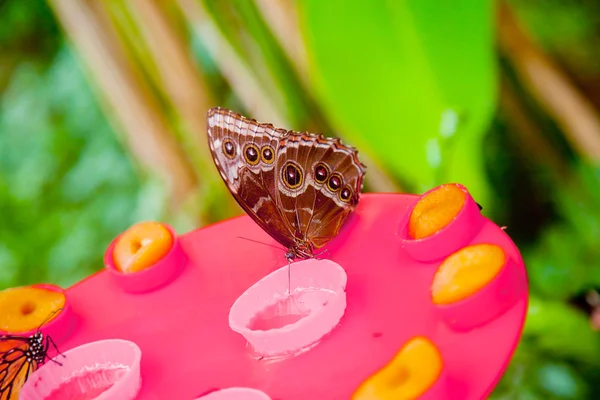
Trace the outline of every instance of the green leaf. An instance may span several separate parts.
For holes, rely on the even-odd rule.
[[[541,387],[549,394],[558,399],[581,399],[586,398],[586,389],[585,384],[582,379],[574,369],[568,365],[563,363],[546,363],[537,369],[537,378]]]
[[[5,287],[12,286],[15,282],[17,275],[18,263],[17,259],[17,255],[4,243],[0,243],[0,287]]]
[[[568,225],[554,225],[546,230],[540,240],[534,252],[527,255],[526,259],[532,290],[549,298],[558,299],[566,299],[576,294],[588,284],[590,275],[590,267],[582,262],[583,249],[575,232]]]
[[[577,162],[573,170],[573,178],[565,185],[559,185],[556,189],[557,202],[559,210],[563,218],[567,220],[576,232],[578,241],[584,246],[593,249],[597,248],[597,239],[600,235],[600,212],[598,212],[600,204],[600,194],[597,189],[600,184],[600,168],[583,162]]]
[[[478,200],[487,205],[491,201],[483,171],[481,142],[495,105],[495,66],[493,25],[494,9],[492,1],[463,0],[458,2],[416,1],[381,2],[330,0],[307,0],[298,3],[301,26],[306,44],[313,87],[336,127],[358,147],[378,157],[396,174],[420,191],[445,181],[458,181],[468,186]]]
[[[596,367],[600,366],[600,339],[597,333],[591,330],[587,316],[580,311],[561,302],[555,301],[545,301],[535,297],[530,297],[528,313],[524,333],[524,340],[530,340],[541,350],[556,356],[587,363]]]

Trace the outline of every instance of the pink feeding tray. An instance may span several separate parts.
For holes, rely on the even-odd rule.
[[[257,389],[247,388],[235,387],[215,391],[200,397],[194,400],[271,400],[271,398],[263,392]]]
[[[121,286],[124,291],[134,294],[137,293],[142,293],[158,289],[167,284],[179,274],[186,261],[184,252],[182,251],[180,240],[173,228],[167,224],[163,224],[169,231],[173,239],[173,243],[170,249],[164,257],[151,266],[141,271],[130,273],[122,273],[116,266],[113,259],[113,250],[122,234],[118,236],[111,242],[106,251],[104,257],[104,264],[106,269],[117,284]]]
[[[271,356],[298,352],[315,343],[328,333],[338,324],[344,313],[346,306],[346,295],[345,290],[347,278],[344,268],[329,260],[307,259],[276,270],[259,281],[240,296],[231,307],[229,321],[230,328],[245,337],[260,356]],[[287,296],[291,288],[292,296]]]
[[[31,375],[22,388],[19,396],[19,400],[131,400],[135,399],[141,385],[140,367],[141,351],[135,343],[124,340],[115,339],[113,340],[104,340],[86,344],[70,350],[64,353],[65,357],[59,356],[55,359],[63,365],[49,361]]]
[[[408,223],[412,212],[406,212],[399,225],[398,235],[402,244],[401,248],[412,257],[416,260],[423,262],[429,262],[443,259],[449,255],[463,247],[467,243],[480,231],[485,220],[481,215],[479,207],[468,191],[463,185],[457,184],[450,184],[458,187],[466,196],[464,204],[462,208],[454,220],[434,234],[425,238],[416,240],[408,237]],[[422,195],[423,197],[437,190],[438,186],[428,191]]]
[[[409,251],[400,233],[403,222],[420,196],[395,194],[364,194],[356,210],[322,256],[343,267],[346,273],[345,310],[336,327],[305,351],[279,358],[260,357],[244,336],[243,327],[249,327],[247,315],[239,314],[238,333],[230,327],[230,311],[235,317],[234,302],[266,275],[286,272],[284,251],[240,238],[244,237],[277,246],[275,242],[246,215],[182,235],[178,239],[185,257],[181,273],[163,287],[141,294],[131,294],[104,270],[71,287],[68,293],[78,324],[71,338],[60,347],[62,351],[95,340],[118,337],[136,342],[145,354],[141,362],[142,384],[138,399],[192,399],[215,390],[236,387],[256,388],[275,400],[350,399],[361,383],[384,367],[408,340],[417,336],[428,337],[439,350],[443,360],[445,390],[437,392],[433,399],[444,399],[448,392],[456,399],[471,400],[486,398],[502,375],[520,338],[527,306],[527,278],[521,257],[515,245],[503,230],[479,214],[464,220],[457,218],[454,229],[463,238],[435,256],[435,260],[424,260],[423,253]],[[493,306],[491,317],[469,320],[469,307],[461,309],[459,303],[450,319],[432,303],[430,290],[434,274],[442,261],[454,250],[475,243],[491,243],[500,246],[512,263],[509,279],[500,284],[485,286],[478,294]],[[299,271],[303,263],[292,264],[292,280],[300,279]],[[266,334],[273,325],[263,324]],[[455,326],[466,321],[468,328]],[[479,308],[480,318],[487,315]]]

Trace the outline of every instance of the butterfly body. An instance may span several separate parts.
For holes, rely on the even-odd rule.
[[[45,336],[39,331],[28,337],[14,336],[10,335],[0,336],[0,400],[17,400],[22,386],[32,373],[36,371],[45,361],[48,357],[47,354],[51,339]]]
[[[258,122],[228,110],[216,107],[209,110],[207,116],[207,126],[209,145],[216,167],[234,198],[252,219],[277,241],[287,249],[286,258],[291,261],[297,258],[309,258],[314,256],[316,250],[324,246],[337,235],[347,217],[355,208],[359,200],[365,168],[358,159],[356,150],[343,145],[338,138],[330,139],[317,134],[300,133],[275,127],[271,124]]]

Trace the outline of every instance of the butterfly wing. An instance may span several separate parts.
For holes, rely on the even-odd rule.
[[[216,166],[231,193],[240,205],[255,222],[280,243],[290,249],[296,242],[309,241],[313,247],[320,248],[337,235],[346,218],[355,208],[359,199],[365,168],[359,161],[355,149],[342,145],[339,139],[327,139],[320,135],[293,132],[275,128],[270,124],[259,123],[231,111],[216,107],[208,111],[207,122],[209,144]]]
[[[309,241],[317,250],[336,236],[348,216],[355,208],[359,200],[365,168],[358,159],[356,150],[341,143],[339,139],[329,139],[319,135],[304,133],[291,133],[287,139],[281,141],[278,153],[276,170],[280,170],[277,193],[287,219],[298,238]],[[300,179],[291,179],[296,173],[300,173]]]
[[[29,377],[38,367],[36,359],[27,360],[26,353],[30,346],[29,340],[26,338],[4,336],[0,338],[0,400],[17,400],[22,386]]]
[[[293,231],[287,220],[282,213],[278,202],[277,189],[275,181],[275,157],[280,140],[287,136],[287,131],[275,128],[270,124],[261,124],[231,111],[216,107],[209,110],[207,116],[207,127],[209,146],[213,159],[222,178],[238,203],[252,219],[277,241],[287,248],[293,245],[294,241]]]

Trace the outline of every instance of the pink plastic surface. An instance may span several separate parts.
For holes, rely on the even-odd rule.
[[[405,214],[399,225],[398,234],[403,249],[417,261],[428,262],[440,260],[463,247],[467,243],[480,231],[485,219],[481,214],[477,204],[468,191],[463,185],[452,183],[446,185],[454,185],[463,191],[466,196],[463,207],[454,220],[433,235],[417,240],[410,238],[408,234],[408,226],[412,210]],[[423,194],[421,197],[425,196],[439,188],[439,186]]]
[[[229,313],[229,323],[231,328],[245,337],[257,353],[264,356],[270,356],[297,352],[315,343],[335,328],[342,317],[346,308],[346,292],[347,275],[341,266],[330,260],[309,259],[289,264],[290,272],[287,265],[271,273],[259,281],[242,294],[234,303]],[[291,316],[295,321],[280,321]],[[292,297],[288,295],[291,288]],[[263,323],[252,322],[258,320]],[[261,318],[265,314],[269,315]]]
[[[259,390],[250,388],[233,387],[215,391],[203,396],[199,397],[194,400],[271,400],[271,398],[263,392]]]
[[[453,399],[458,399],[453,396],[451,391],[452,389],[449,384],[449,377],[445,365],[441,373],[436,382],[424,393],[420,396],[419,400],[428,400]]]
[[[70,398],[97,400],[130,400],[135,399],[141,386],[140,364],[141,358],[141,350],[135,343],[124,340],[115,339],[98,341],[80,346],[64,353],[66,357],[59,356],[55,359],[63,365],[52,362],[46,363],[31,375],[22,388],[19,398],[21,400],[62,400]]]
[[[467,332],[458,332],[449,327],[431,301],[430,286],[439,262],[418,262],[403,249],[397,235],[399,223],[420,197],[412,195],[388,194],[366,194],[338,237],[328,247],[330,254],[323,255],[343,266],[347,274],[347,307],[339,326],[311,349],[296,356],[276,361],[257,358],[242,336],[230,329],[228,319],[230,307],[243,292],[264,276],[285,264],[284,251],[238,238],[239,236],[278,245],[247,216],[240,217],[183,235],[179,240],[188,260],[178,278],[158,290],[138,295],[125,293],[105,270],[71,287],[68,292],[79,325],[70,340],[62,345],[63,350],[94,340],[118,337],[134,341],[143,350],[142,371],[143,385],[138,399],[193,399],[210,390],[232,387],[248,387],[262,390],[275,400],[348,399],[362,382],[389,362],[406,341],[417,335],[428,336],[439,348],[446,366],[448,391],[457,400],[485,399],[501,376],[520,338],[527,306],[526,290],[511,307],[485,324]],[[500,245],[516,264],[522,285],[526,285],[526,275],[520,254],[511,240],[498,226],[483,217],[480,229],[465,243],[494,243]]]
[[[65,304],[62,310],[58,312],[56,316],[40,327],[40,332],[46,336],[50,336],[57,344],[64,342],[70,335],[74,327],[74,316],[72,310],[68,293],[58,286],[50,284],[35,284],[30,287],[38,288],[46,290],[59,292],[65,294]],[[24,332],[8,332],[0,330],[0,335],[16,335],[26,337],[33,335],[37,330],[37,328]]]
[[[167,254],[161,259],[153,265],[141,271],[132,273],[124,273],[116,268],[113,258],[113,250],[117,242],[123,233],[115,238],[111,243],[107,249],[104,256],[104,264],[107,271],[120,286],[125,291],[129,293],[142,293],[158,289],[167,284],[179,274],[186,261],[185,254],[181,247],[181,243],[177,234],[171,226],[163,224],[169,231],[173,238],[173,245]]]

